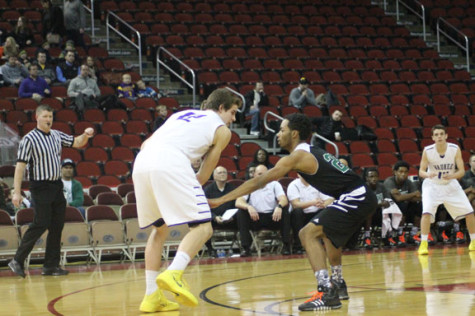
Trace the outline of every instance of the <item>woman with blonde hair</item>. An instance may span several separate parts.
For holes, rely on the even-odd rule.
[[[17,44],[15,40],[12,36],[8,36],[10,37],[7,37],[3,46],[2,45],[3,50],[2,59],[8,59],[9,56],[18,56],[19,54],[19,49]]]

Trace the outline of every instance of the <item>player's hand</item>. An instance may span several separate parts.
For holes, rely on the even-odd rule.
[[[223,220],[221,216],[216,216],[215,219],[216,223],[221,224],[223,223]]]
[[[273,221],[277,222],[281,220],[282,216],[282,209],[280,207],[276,207],[273,213],[272,217]]]
[[[436,172],[429,172],[428,174],[428,178],[433,178],[438,176],[438,173]]]
[[[254,207],[250,206],[248,206],[248,211],[252,220],[254,221],[258,221],[259,219],[259,217],[258,213]]]

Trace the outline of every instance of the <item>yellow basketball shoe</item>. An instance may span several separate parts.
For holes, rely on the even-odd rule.
[[[426,241],[421,241],[418,251],[418,254],[421,255],[428,255],[428,242]]]
[[[148,313],[170,311],[174,311],[179,309],[179,304],[168,300],[165,296],[160,289],[159,289],[149,295],[145,295],[145,296],[140,306],[140,311]]]
[[[166,270],[157,277],[156,282],[159,288],[165,290],[172,292],[176,296],[176,300],[180,303],[184,305],[191,306],[197,306],[198,302],[197,298],[189,291],[189,288],[185,281],[182,279],[183,271],[179,270]]]
[[[470,243],[469,247],[469,251],[475,251],[475,240],[472,240]]]

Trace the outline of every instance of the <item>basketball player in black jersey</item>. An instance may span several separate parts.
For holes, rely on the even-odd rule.
[[[319,191],[336,198],[335,202],[321,211],[299,232],[299,236],[317,280],[319,290],[308,300],[299,306],[299,310],[304,311],[335,309],[342,307],[340,299],[348,299],[347,289],[341,273],[341,263],[342,247],[365,220],[377,207],[377,198],[360,177],[332,155],[317,147],[312,147],[305,142],[311,134],[311,123],[305,115],[299,113],[290,115],[281,123],[278,139],[280,147],[288,151],[289,155],[280,159],[274,167],[259,177],[249,180],[231,192],[217,199],[209,200],[210,206],[215,207],[221,204],[252,192],[264,186],[269,182],[280,179],[291,171],[296,171],[309,183]],[[331,278],[328,272],[326,265],[327,256],[331,266]]]

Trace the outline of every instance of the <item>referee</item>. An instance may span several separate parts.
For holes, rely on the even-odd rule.
[[[61,235],[64,224],[66,202],[63,192],[63,184],[61,178],[61,146],[79,148],[85,146],[89,138],[93,136],[94,132],[93,128],[87,128],[84,133],[76,137],[72,136],[51,128],[53,123],[53,109],[47,105],[39,105],[36,110],[37,127],[24,136],[19,145],[18,154],[14,178],[14,189],[12,200],[15,207],[19,207],[21,200],[21,185],[24,172],[27,166],[30,183],[30,189],[34,210],[34,219],[22,239],[14,258],[8,264],[12,271],[24,278],[24,262],[33,248],[36,242],[44,232],[48,230],[43,270],[42,275],[66,275],[70,272],[60,268]]]

